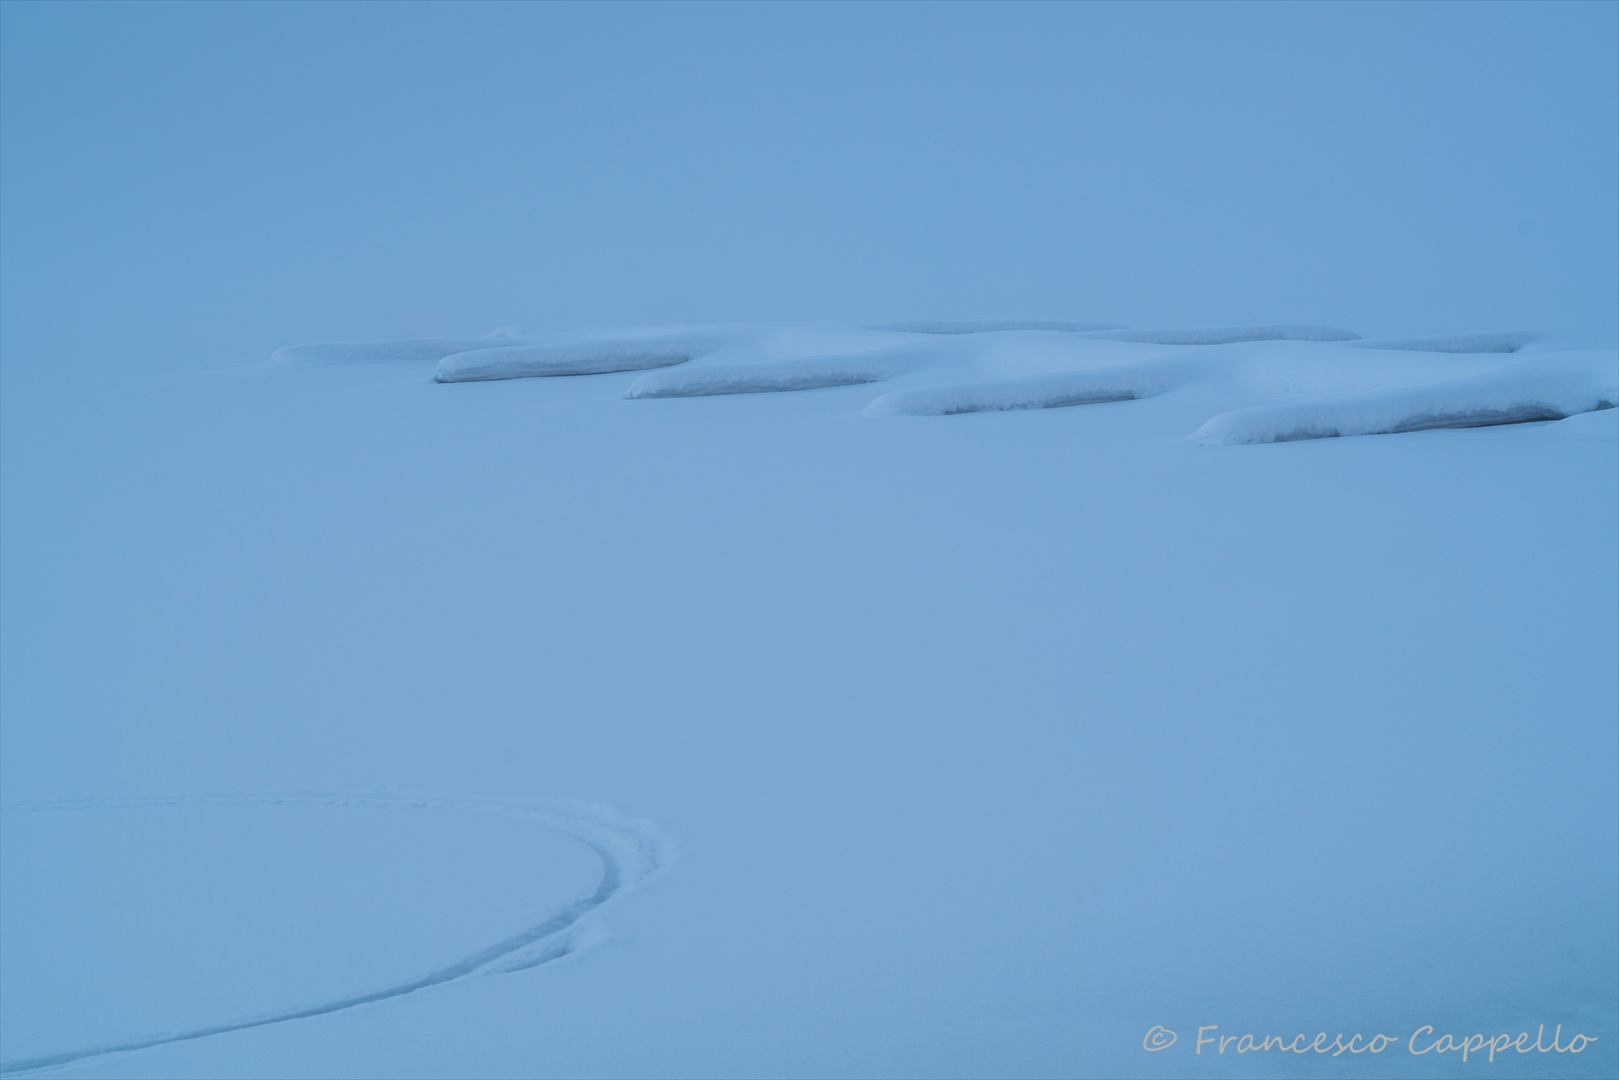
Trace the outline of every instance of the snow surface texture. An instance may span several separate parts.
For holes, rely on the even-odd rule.
[[[77,811],[0,814],[0,1061],[77,1077],[478,1075],[604,1076],[1615,1076],[1619,888],[1614,657],[1619,654],[1619,409],[1606,408],[1615,353],[1524,334],[1371,342],[1296,326],[1135,333],[997,323],[914,330],[817,323],[684,326],[301,348],[233,368],[6,394],[5,735],[7,801],[129,795]],[[392,796],[255,804],[137,799],[170,791],[372,791],[379,783],[445,791],[582,793],[662,823],[687,855],[654,889],[613,892],[611,947],[588,912],[616,865],[649,868],[642,829],[562,803],[532,808],[572,824],[491,813],[404,813]],[[1598,1036],[1587,1051],[1459,1063],[1457,1055],[1193,1056],[1199,1025],[1222,1036],[1437,1032]],[[1231,446],[1212,444],[1482,422],[1485,427]],[[488,376],[608,367],[620,372],[492,380]],[[1180,1034],[1161,1054],[1142,1042],[1159,1025]],[[510,978],[469,978],[543,960]]]
[[[348,363],[363,360],[440,359],[434,378],[441,383],[665,369],[641,375],[624,392],[628,398],[664,398],[795,391],[872,383],[909,383],[869,402],[869,413],[927,415],[1065,407],[1144,399],[1196,386],[1228,406],[1189,434],[1204,445],[1275,442],[1559,420],[1619,404],[1619,363],[1614,350],[1583,349],[1547,335],[1523,331],[1366,340],[1347,330],[1319,326],[1275,325],[1165,329],[1099,328],[1101,324],[1054,321],[880,323],[870,328],[822,324],[745,325],[574,332],[526,339],[522,344],[435,340],[299,346],[275,354],[282,361]]]
[[[630,818],[607,807],[576,801],[488,802],[439,795],[291,794],[228,794],[113,800],[77,799],[0,807],[6,814],[178,807],[200,808],[248,805],[407,809],[493,814],[514,818],[562,833],[586,845],[601,862],[600,880],[594,891],[519,932],[452,962],[400,982],[328,1000],[287,1007],[254,1016],[216,1022],[185,1030],[72,1049],[0,1063],[0,1075],[16,1075],[101,1057],[325,1015],[398,997],[474,975],[504,974],[534,968],[573,955],[611,938],[597,912],[611,901],[652,881],[678,857],[673,841],[650,822]]]

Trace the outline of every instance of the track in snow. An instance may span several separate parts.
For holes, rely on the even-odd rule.
[[[473,975],[501,974],[536,967],[586,949],[609,935],[589,918],[610,901],[651,881],[677,858],[672,840],[650,822],[629,818],[607,807],[584,802],[502,803],[439,796],[286,794],[225,794],[117,800],[70,800],[3,807],[6,814],[186,806],[255,805],[350,806],[490,813],[531,821],[569,836],[588,846],[602,861],[602,876],[595,890],[539,923],[455,961],[406,980],[348,996],[164,1034],[122,1040],[0,1063],[0,1074],[15,1075],[94,1058],[324,1015],[405,995]]]

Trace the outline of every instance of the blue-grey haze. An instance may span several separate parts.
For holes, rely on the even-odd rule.
[[[1136,325],[1276,321],[1338,323],[1371,335],[1523,327],[1611,343],[1619,326],[1619,7],[1611,3],[1299,5],[639,5],[5,4],[2,11],[5,360],[13,366],[152,363],[252,359],[291,341],[624,323],[801,318],[1081,318]]]

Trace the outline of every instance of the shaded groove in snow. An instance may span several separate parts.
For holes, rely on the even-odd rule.
[[[761,333],[757,327],[736,326],[728,327],[635,328],[550,335],[547,339],[518,342],[484,342],[473,348],[442,357],[433,379],[441,383],[612,373],[678,365],[703,357],[740,341],[756,340]]]
[[[615,342],[548,346],[529,345],[476,349],[449,355],[441,360],[433,378],[440,383],[608,373],[672,366],[685,363],[702,354],[698,349]]]
[[[13,1075],[109,1055],[330,1014],[452,982],[472,974],[503,974],[543,965],[603,940],[607,933],[586,921],[612,899],[651,881],[677,858],[673,842],[650,822],[628,818],[607,807],[582,802],[558,801],[541,804],[482,802],[439,796],[287,794],[236,794],[117,800],[74,800],[4,807],[5,812],[50,812],[184,806],[244,805],[354,806],[465,811],[497,814],[533,821],[580,840],[602,860],[602,876],[595,891],[561,909],[548,919],[451,963],[401,982],[344,997],[165,1034],[130,1039],[0,1063],[0,1074]]]
[[[973,412],[1055,408],[1133,400],[1153,396],[1175,388],[1184,376],[1186,364],[1176,358],[1156,361],[1144,361],[1084,371],[899,390],[877,398],[866,409],[873,415],[955,415]]]

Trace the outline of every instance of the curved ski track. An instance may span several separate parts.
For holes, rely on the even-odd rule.
[[[501,974],[539,966],[590,947],[607,935],[586,921],[608,902],[652,880],[678,857],[671,839],[649,821],[629,818],[605,806],[580,801],[491,802],[443,796],[295,794],[225,794],[106,800],[67,800],[2,807],[6,813],[126,809],[181,806],[281,805],[443,810],[488,813],[532,821],[570,836],[589,847],[602,861],[602,876],[595,890],[552,914],[549,918],[449,964],[397,983],[342,997],[164,1034],[126,1039],[0,1063],[0,1075],[16,1075],[100,1057],[329,1014],[443,985],[473,974]]]

